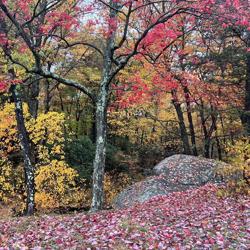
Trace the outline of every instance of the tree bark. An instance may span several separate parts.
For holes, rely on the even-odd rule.
[[[209,155],[210,145],[210,138],[209,138],[207,129],[206,125],[206,121],[204,111],[204,107],[202,102],[201,101],[200,114],[201,122],[204,138],[204,153],[203,151],[204,157],[209,158],[210,154]]]
[[[218,158],[220,160],[222,160],[222,152],[219,137],[218,139],[217,129],[216,131],[216,142],[217,146]]]
[[[247,68],[246,76],[245,91],[245,106],[244,111],[242,115],[242,122],[245,129],[245,132],[247,136],[250,136],[250,52],[247,52],[246,64]],[[250,48],[250,31],[248,31],[247,38],[247,47]]]
[[[90,133],[91,131],[91,139],[94,144],[96,143],[96,108],[94,103],[93,107],[91,107],[92,109],[92,113],[93,111],[92,116],[91,129]]]
[[[27,101],[29,109],[29,112],[34,119],[36,119],[38,114],[38,109],[39,103],[38,99],[39,93],[39,85],[40,83],[39,78],[38,76],[34,76],[33,82],[32,82],[30,87],[29,88],[28,93],[29,91]]]
[[[189,123],[189,127],[191,139],[192,149],[193,155],[197,156],[198,154],[196,144],[195,132],[193,123],[192,114],[188,106],[187,114]]]
[[[96,120],[96,149],[94,162],[93,167],[94,168],[93,175],[93,195],[92,200],[91,211],[97,211],[101,209],[103,205],[104,195],[103,187],[104,175],[105,164],[106,154],[106,141],[107,135],[106,131],[107,125],[107,114],[106,116],[107,108],[107,91],[104,83],[103,82],[101,92],[98,99],[96,107],[96,112],[95,116]]]
[[[208,130],[206,123],[207,118],[205,118],[204,110],[204,106],[202,101],[201,100],[200,115],[201,121],[204,137],[204,157],[209,158],[210,158],[210,150],[211,142],[212,138],[211,138],[213,133],[216,129],[216,124],[217,120],[216,113],[217,113],[213,106],[211,106],[211,125]]]
[[[190,101],[190,94],[189,90],[187,86],[187,81],[184,79],[177,79],[180,81],[184,94],[187,107],[187,114],[189,125],[189,129],[191,140],[192,147],[192,151],[193,155],[198,156],[196,144],[195,132],[194,128],[192,115]],[[186,72],[186,67],[184,63],[185,55],[181,55],[180,58],[180,66],[183,73]],[[185,30],[183,26],[182,28],[182,33],[183,31],[182,40],[182,50],[184,50],[186,46],[186,41]],[[179,78],[178,76],[177,78]]]
[[[30,141],[28,133],[25,126],[23,111],[21,97],[20,99],[19,89],[20,87],[16,85],[12,85],[10,89],[11,94],[15,104],[15,112],[18,132],[22,151],[24,159],[25,179],[26,190],[27,194],[26,203],[26,209],[25,214],[27,215],[31,215],[34,213],[35,205],[35,192],[34,171],[34,167],[32,163],[32,156],[30,146]]]
[[[177,101],[175,97],[173,99],[173,104],[175,108],[177,114],[179,125],[181,137],[183,144],[184,154],[186,154],[190,155],[191,153],[190,146],[189,142],[188,135],[186,128],[183,114],[180,103]],[[172,95],[174,95],[173,92]]]
[[[28,86],[27,100],[28,108],[29,112],[34,119],[36,120],[38,115],[39,100],[38,99],[40,89],[39,88],[40,83],[39,76],[35,76],[31,79],[31,83],[29,87]],[[36,148],[35,144],[31,141],[30,142],[30,150],[32,158],[31,158],[34,165],[36,164],[37,156]]]
[[[193,155],[197,156],[198,154],[196,144],[195,131],[193,121],[192,115],[190,102],[189,97],[190,99],[189,92],[189,91],[187,87],[185,86],[183,86],[183,89],[185,96],[187,108],[187,114],[189,125],[190,135],[191,139],[192,149]]]
[[[106,154],[107,122],[107,115],[108,97],[110,93],[110,86],[113,78],[112,73],[112,60],[114,52],[115,40],[116,30],[110,24],[109,29],[110,36],[108,37],[105,51],[104,56],[102,80],[100,86],[99,91],[96,102],[96,146],[95,157],[93,167],[94,168],[93,175],[93,194],[92,198],[91,211],[97,211],[103,208],[104,192],[103,188],[104,184],[104,175]],[[118,14],[118,4],[114,0],[110,0],[110,19],[114,19]]]
[[[43,104],[44,102],[44,113],[47,114],[50,110],[50,103],[51,99],[50,92],[50,84],[49,79],[45,79],[44,88],[44,90],[45,94]],[[60,94],[59,95],[60,97]]]

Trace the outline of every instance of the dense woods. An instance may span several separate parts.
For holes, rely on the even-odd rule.
[[[166,1],[161,3],[136,1],[120,2],[36,1],[19,2],[15,7],[9,0],[1,3],[1,88],[2,92],[1,143],[2,167],[9,165],[14,168],[24,164],[26,184],[27,213],[33,213],[35,172],[44,167],[45,151],[48,155],[47,165],[60,160],[72,171],[89,182],[93,171],[93,189],[92,210],[101,209],[103,202],[103,187],[106,146],[108,139],[108,157],[107,170],[118,172],[131,169],[131,164],[138,168],[150,159],[149,167],[163,157],[179,152],[221,159],[227,157],[227,145],[236,143],[245,135],[249,135],[249,30],[247,2],[230,1],[214,3],[207,1],[197,3]],[[36,138],[33,138],[28,123],[33,123]],[[129,154],[132,162],[122,162]],[[26,114],[23,110],[27,103]],[[48,171],[54,171],[52,165]],[[40,125],[41,132],[36,131]],[[21,148],[17,145],[19,140]]]
[[[250,24],[249,1],[243,0],[158,1],[104,0],[0,0],[0,211],[9,210],[11,215],[27,215],[84,210],[93,212],[111,208],[114,199],[124,188],[150,175],[152,167],[165,158],[177,154],[200,156],[228,162],[231,167],[223,171],[223,175],[236,175],[241,177],[232,180],[218,193],[222,196],[246,195],[249,191],[250,142]]]

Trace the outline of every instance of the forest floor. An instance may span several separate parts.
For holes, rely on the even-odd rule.
[[[50,215],[35,217],[28,217],[0,219],[0,249],[71,249],[69,250],[78,249],[116,249],[120,250],[131,249],[167,249],[172,250],[177,249],[181,250],[192,249],[249,249],[250,239],[250,233],[249,229],[250,223],[250,198],[245,196],[219,198],[217,194],[217,187],[213,185],[207,185],[200,188],[183,192],[179,192],[173,193],[167,196],[158,196],[145,203],[123,210],[109,210],[91,214],[81,213],[66,215]]]

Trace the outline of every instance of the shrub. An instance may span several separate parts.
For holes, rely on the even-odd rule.
[[[76,169],[79,174],[80,178],[86,179],[90,180],[91,178],[93,168],[92,166],[95,153],[95,147],[91,140],[88,137],[84,136],[76,140],[72,140],[66,143],[65,150],[65,158],[67,162],[67,163],[75,169]]]
[[[231,164],[230,166],[225,169],[221,172],[219,173],[221,174],[225,177],[229,176],[233,177],[228,182],[226,188],[220,191],[220,195],[227,195],[240,193],[244,193],[249,194],[250,192],[250,188],[249,190],[250,184],[250,138],[240,138],[236,143],[232,144],[232,143],[227,145],[226,150],[228,154],[228,159]]]
[[[9,201],[10,197],[12,197],[14,194],[14,186],[12,182],[13,176],[13,170],[11,166],[7,161],[1,160],[0,161],[0,201],[2,201],[6,203]]]
[[[78,171],[80,178],[87,179],[85,180],[91,181],[93,168],[93,164],[95,153],[95,146],[91,140],[86,135],[75,140],[71,140],[66,143],[65,150],[65,158],[68,164]],[[123,156],[120,149],[110,144],[107,144],[106,161],[106,171],[111,171],[116,170],[114,171],[120,172],[126,168],[121,163],[121,159]]]
[[[14,104],[10,103],[7,103],[1,107],[0,112],[0,157],[3,158],[8,158],[10,155],[15,153],[20,150],[19,144],[19,140],[17,134],[16,126],[16,122],[14,108]],[[28,116],[27,106],[25,104],[23,108],[26,119]]]
[[[28,113],[26,104],[24,104],[24,109],[26,125],[32,141],[36,148],[37,160],[35,177],[36,189],[36,201],[38,209],[51,209],[62,206],[67,206],[70,204],[74,206],[84,203],[85,195],[79,188],[80,184],[83,185],[79,180],[77,171],[73,169],[65,162],[64,149],[64,115],[56,112],[50,112],[46,114],[40,114],[36,120],[32,119]],[[24,178],[24,174],[22,159],[18,162],[14,162],[10,160],[12,155],[17,154],[20,150],[17,134],[16,125],[14,114],[14,104],[6,104],[0,112],[1,121],[0,130],[0,147],[1,151],[0,172],[0,201],[7,203],[13,200],[18,201],[13,204],[15,212],[19,213],[25,206]]]
[[[41,166],[36,172],[36,176],[35,181],[37,192],[35,197],[37,208],[45,209],[49,209],[61,207],[66,207],[70,206],[75,207],[81,205],[84,201],[84,195],[81,191],[78,185],[78,175],[77,171],[71,168],[63,161],[53,160],[50,164],[45,166]]]

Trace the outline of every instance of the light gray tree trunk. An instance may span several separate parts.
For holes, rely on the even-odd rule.
[[[94,163],[93,168],[94,166],[93,179],[93,193],[91,210],[96,211],[101,209],[103,205],[104,195],[103,187],[104,175],[105,166],[106,152],[106,139],[107,135],[106,131],[107,125],[107,114],[106,116],[107,108],[107,101],[108,95],[104,85],[103,84],[102,88],[96,107],[96,149]]]
[[[104,56],[102,80],[100,86],[99,91],[96,102],[96,111],[95,115],[96,123],[96,146],[95,157],[93,167],[93,191],[92,198],[91,211],[97,211],[102,209],[104,200],[104,192],[103,188],[104,184],[104,180],[105,162],[106,156],[107,122],[107,113],[108,99],[110,92],[110,86],[113,78],[112,73],[112,61],[114,50],[116,30],[111,30],[114,28],[110,25],[109,30],[110,35],[108,37]],[[112,19],[116,18],[117,14],[117,4],[112,0],[110,0],[110,6],[115,8],[110,8],[110,18]]]

